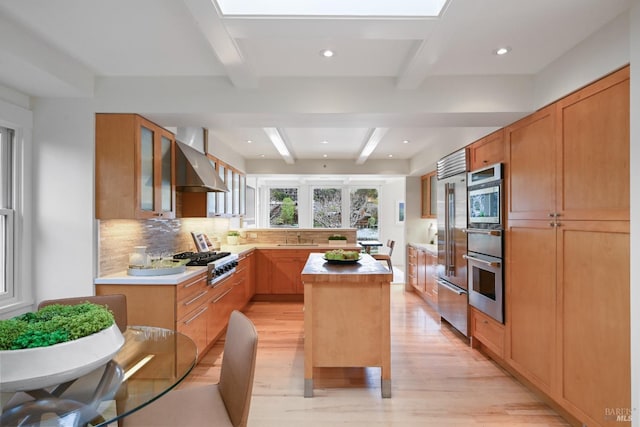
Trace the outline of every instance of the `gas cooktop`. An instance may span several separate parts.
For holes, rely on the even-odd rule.
[[[209,252],[185,252],[177,254],[172,257],[175,259],[190,259],[190,262],[185,265],[189,266],[205,266],[210,263],[228,256],[232,253],[228,252],[221,252],[211,251]]]

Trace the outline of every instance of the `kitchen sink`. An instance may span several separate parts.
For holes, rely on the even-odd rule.
[[[318,246],[318,244],[314,243],[280,243],[282,244],[277,244],[277,246]]]

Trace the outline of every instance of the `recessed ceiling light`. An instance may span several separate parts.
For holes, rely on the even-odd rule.
[[[323,158],[327,158],[329,156],[327,154],[323,154]]]
[[[263,158],[265,157],[265,154],[260,154],[260,157]]]
[[[334,56],[334,51],[333,51],[329,49],[325,49],[321,51],[320,50],[320,55],[326,58],[330,58]]]
[[[505,46],[507,47],[501,47],[495,50],[494,49],[494,54],[501,56],[506,54],[510,52],[511,51],[511,47]]]
[[[320,142],[322,143],[320,144],[328,144],[328,141],[324,140]]]
[[[391,158],[394,156],[391,154],[389,154],[388,157]]]
[[[408,144],[409,142],[409,140],[404,140],[402,141],[404,144]]]
[[[250,144],[254,141],[251,140],[247,140],[247,143]]]

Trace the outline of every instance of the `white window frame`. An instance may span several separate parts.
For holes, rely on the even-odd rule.
[[[26,260],[30,258],[32,246],[31,242],[32,218],[31,198],[32,144],[33,113],[22,106],[0,100],[0,127],[8,128],[13,130],[12,165],[13,182],[11,215],[13,247],[8,253],[11,258],[11,270],[12,280],[11,289],[0,295],[0,318],[7,318],[33,309],[33,297],[34,293],[30,269],[26,267]]]

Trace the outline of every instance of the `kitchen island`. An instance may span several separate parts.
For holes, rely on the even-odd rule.
[[[391,397],[390,317],[390,283],[393,275],[385,266],[367,254],[361,254],[359,262],[330,263],[325,260],[323,253],[310,253],[301,275],[304,286],[304,397],[313,397],[313,367],[381,367],[381,389],[383,398]]]

